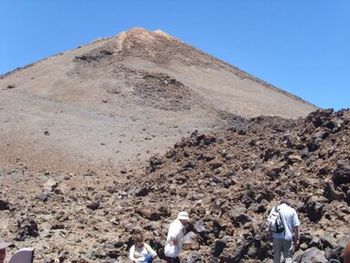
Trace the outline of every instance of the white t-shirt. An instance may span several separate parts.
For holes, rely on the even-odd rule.
[[[164,251],[165,255],[165,256],[174,258],[179,256],[181,252],[182,248],[183,239],[185,232],[185,227],[181,222],[180,220],[176,219],[170,225],[169,230],[167,236],[167,240]],[[173,241],[177,242],[174,246]]]
[[[144,244],[141,248],[137,247],[134,244],[130,249],[129,258],[134,262],[144,262],[145,258],[145,256],[149,254],[154,257],[158,254],[147,244],[145,242]]]
[[[297,214],[295,209],[283,203],[284,204],[279,205],[277,209],[278,209],[281,215],[281,217],[285,230],[284,232],[280,233],[273,233],[273,238],[278,239],[292,240],[293,238],[293,228],[299,226],[300,222]]]

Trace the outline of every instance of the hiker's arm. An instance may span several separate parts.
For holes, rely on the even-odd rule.
[[[294,233],[293,237],[293,241],[295,246],[298,244],[299,240],[299,228],[300,222],[297,214],[295,210],[293,218],[293,235]]]
[[[130,248],[129,255],[129,259],[133,261],[134,262],[136,262],[136,260],[134,256],[135,252],[135,246],[134,245]]]
[[[145,243],[144,245],[146,249],[153,257],[157,256],[157,254],[152,248],[152,247]]]
[[[299,236],[299,227],[297,226],[296,225],[293,229],[294,236],[293,237],[293,241],[295,245],[298,244]]]
[[[268,237],[267,235],[268,239],[268,240],[272,240],[273,238],[273,234],[271,230],[268,231]]]
[[[174,245],[177,245],[178,241],[178,237],[180,233],[179,231],[181,231],[175,226],[171,226],[169,230],[168,237],[168,242]]]
[[[268,231],[267,236],[268,240],[272,240],[273,234],[272,230],[270,228],[269,222],[268,220],[267,229],[267,233]],[[270,218],[273,211],[273,208],[272,208],[269,214],[268,219],[269,221],[269,217]]]

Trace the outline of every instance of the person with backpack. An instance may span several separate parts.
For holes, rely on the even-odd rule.
[[[288,263],[292,262],[293,250],[298,246],[299,242],[299,228],[300,222],[296,210],[290,206],[290,204],[286,201],[282,201],[279,205],[274,207],[271,211],[268,217],[268,224],[270,235],[273,240],[273,245],[274,263],[281,263],[281,254],[283,253],[284,258],[284,262]]]

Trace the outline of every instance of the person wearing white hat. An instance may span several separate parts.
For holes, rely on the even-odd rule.
[[[167,239],[164,251],[166,258],[167,262],[170,263],[180,263],[179,256],[182,250],[182,245],[184,234],[185,236],[186,228],[190,220],[188,213],[183,211],[179,213],[177,217],[170,225],[167,236]]]
[[[4,263],[5,261],[6,253],[6,249],[10,244],[5,242],[4,240],[0,239],[0,263]]]

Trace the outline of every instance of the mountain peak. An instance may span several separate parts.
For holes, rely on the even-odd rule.
[[[159,29],[152,31],[140,27],[136,27],[122,32],[117,35],[117,38],[122,40],[123,41],[128,38],[129,39],[136,39],[147,42],[152,41],[159,37],[170,39],[176,39],[172,37],[172,36],[165,32]]]
[[[204,132],[218,128],[225,128],[228,120],[235,114],[245,117],[255,117],[260,115],[279,116],[289,118],[304,116],[317,108],[312,105],[276,88],[173,37],[161,30],[150,31],[142,28],[133,28],[111,38],[104,38],[80,47],[11,72],[0,77],[0,120],[10,120],[3,123],[0,132],[0,148],[9,149],[0,155],[0,162],[14,162],[19,159],[40,169],[50,167],[61,167],[72,169],[87,162],[92,166],[107,166],[118,163],[134,162],[136,151],[145,160],[156,152],[165,150],[186,134],[198,129]],[[79,138],[71,134],[80,134]],[[25,144],[27,151],[22,150]],[[12,127],[18,127],[15,132]]]
[[[153,34],[161,35],[169,37],[172,37],[169,34],[164,31],[160,29],[154,30],[155,31],[148,30],[144,28],[140,27],[135,27],[121,33],[126,33],[130,35],[155,35]]]
[[[133,28],[132,28],[126,31],[123,31],[129,34],[148,34],[152,32],[148,30],[141,27],[135,27]]]

